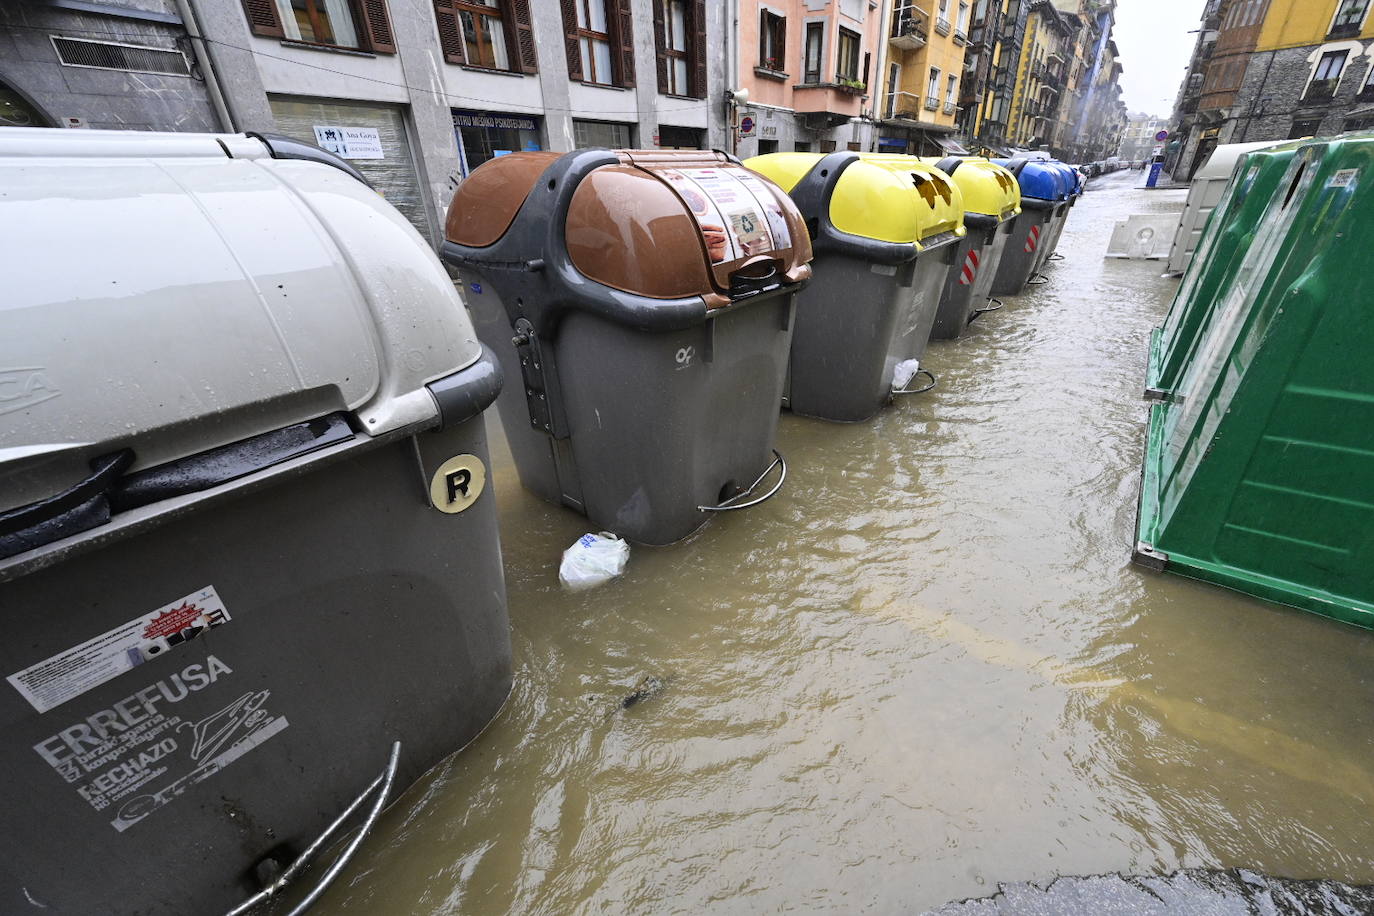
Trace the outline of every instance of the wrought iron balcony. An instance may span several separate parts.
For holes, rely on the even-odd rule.
[[[916,50],[924,46],[928,40],[929,14],[917,7],[903,7],[896,10],[893,17],[892,27],[889,39],[893,46],[906,50]]]
[[[1302,102],[1321,101],[1333,99],[1340,78],[1330,78],[1319,80],[1312,80],[1302,98]]]

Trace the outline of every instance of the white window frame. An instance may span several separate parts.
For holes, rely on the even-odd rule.
[[[1318,47],[1309,55],[1308,59],[1310,66],[1309,75],[1299,98],[1305,98],[1315,77],[1316,71],[1323,57],[1328,53],[1346,51],[1347,55],[1337,80],[1333,95],[1339,91],[1341,83],[1355,58],[1363,55],[1365,49],[1361,43],[1354,41],[1341,41],[1324,44]]]
[[[1336,21],[1340,14],[1342,6],[1345,5],[1346,0],[1338,0],[1335,6],[1328,28],[1328,33],[1336,27]],[[1366,21],[1367,22],[1371,6],[1374,6],[1371,0],[1364,0],[1365,4],[1363,13],[1358,24],[1358,31],[1363,32]]]

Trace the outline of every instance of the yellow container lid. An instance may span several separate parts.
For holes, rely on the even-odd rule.
[[[1019,183],[1015,175],[1005,168],[983,157],[958,157],[958,165],[949,175],[962,192],[966,211],[995,217],[1003,221],[1019,215],[1021,198]],[[935,166],[943,160],[932,157],[925,157],[921,160]]]
[[[884,156],[859,153],[859,160],[845,168],[836,181],[830,202],[829,219],[837,230],[856,236],[888,242],[917,244],[945,233],[964,234],[961,191],[946,174],[912,156]],[[773,181],[789,193],[827,154],[794,152],[766,154],[746,160],[743,165]]]

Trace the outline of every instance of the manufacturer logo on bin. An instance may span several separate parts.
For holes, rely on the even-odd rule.
[[[678,349],[675,356],[675,360],[678,365],[678,369],[684,369],[689,367],[695,354],[695,350],[693,346],[686,346]]]
[[[61,391],[56,388],[46,376],[44,367],[37,366],[6,369],[0,368],[0,415],[31,407],[60,395]]]

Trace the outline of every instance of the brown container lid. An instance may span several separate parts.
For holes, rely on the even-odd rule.
[[[770,182],[715,152],[651,150],[615,151],[619,163],[594,169],[579,183],[569,204],[565,226],[566,244],[571,263],[587,278],[617,290],[652,298],[673,299],[701,295],[712,309],[730,303],[730,293],[776,282],[797,283],[810,276],[811,242],[803,219],[787,195]],[[445,226],[448,240],[479,248],[495,243],[506,232],[525,197],[558,153],[518,153],[493,160],[476,169],[456,194]]]
[[[517,152],[488,161],[477,168],[462,182],[454,196],[446,217],[445,236],[448,240],[474,247],[488,247],[504,235],[530,191],[541,175],[561,154],[553,152]]]

